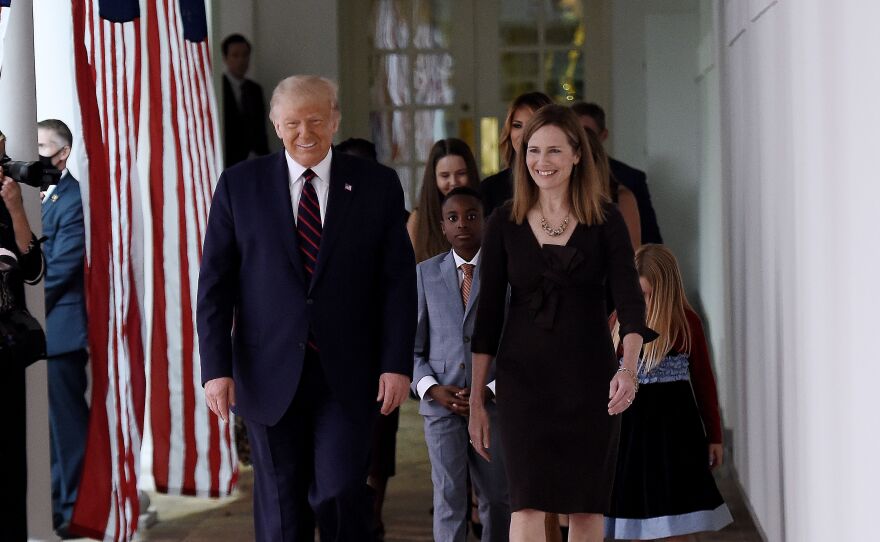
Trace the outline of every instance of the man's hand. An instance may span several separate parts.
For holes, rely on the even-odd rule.
[[[212,412],[225,422],[229,421],[229,409],[235,405],[235,392],[233,379],[228,377],[222,377],[210,380],[204,385],[206,403]]]
[[[469,412],[469,388],[462,388],[455,386],[451,386],[433,385],[427,390],[426,394],[450,411],[463,416],[468,416]]]
[[[411,381],[407,376],[395,373],[384,373],[380,375],[377,402],[382,402],[382,406],[380,412],[384,415],[389,415],[402,404],[405,399],[407,398]]]
[[[23,212],[23,207],[21,190],[19,184],[15,181],[8,177],[5,177],[0,171],[0,196],[11,215],[17,212]]]

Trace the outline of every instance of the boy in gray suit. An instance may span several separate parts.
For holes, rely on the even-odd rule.
[[[482,237],[483,217],[480,195],[470,187],[458,187],[448,193],[442,204],[442,229],[453,250],[422,262],[417,268],[418,300],[418,323],[415,343],[413,388],[421,399],[419,411],[424,417],[426,442],[432,467],[434,514],[433,527],[435,541],[462,542],[466,541],[467,497],[466,479],[468,471],[479,495],[479,516],[483,527],[482,542],[508,541],[510,514],[500,441],[497,429],[491,433],[492,462],[488,462],[477,455],[468,442],[469,393],[485,393],[488,399],[494,396],[494,376],[490,373],[490,383],[482,390],[470,390],[471,367],[470,336],[473,330],[479,293],[479,254]],[[494,402],[486,401],[490,417],[495,415]]]

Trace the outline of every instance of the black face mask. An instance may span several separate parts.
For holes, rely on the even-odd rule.
[[[52,160],[53,156],[41,156],[43,155],[39,156],[39,161],[44,168],[47,169],[54,169],[54,165],[52,164]]]

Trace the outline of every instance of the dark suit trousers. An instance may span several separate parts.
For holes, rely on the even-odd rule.
[[[366,483],[370,444],[370,429],[374,420],[375,408],[368,406],[360,414],[347,411],[332,397],[323,375],[318,355],[308,352],[298,390],[289,408],[276,425],[268,426],[246,420],[255,473],[254,512],[256,539],[260,542],[313,542],[315,522],[319,527],[322,542],[360,542],[369,540],[369,522],[371,506]]]
[[[48,358],[48,380],[49,414],[51,445],[51,466],[53,517],[53,523],[56,528],[70,521],[75,503],[79,484],[87,437],[89,412],[85,396],[87,385],[86,367],[89,354],[84,350],[76,351]]]
[[[0,359],[0,378],[4,384],[0,396],[0,411],[5,415],[2,445],[0,443],[0,465],[4,465],[3,479],[0,483],[0,540],[12,542],[25,542],[27,538],[27,474],[26,451],[26,391],[25,370],[20,364],[8,359]]]

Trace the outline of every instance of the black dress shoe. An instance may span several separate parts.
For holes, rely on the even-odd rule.
[[[62,540],[66,540],[82,538],[81,536],[69,532],[69,523],[64,523],[54,531]]]

